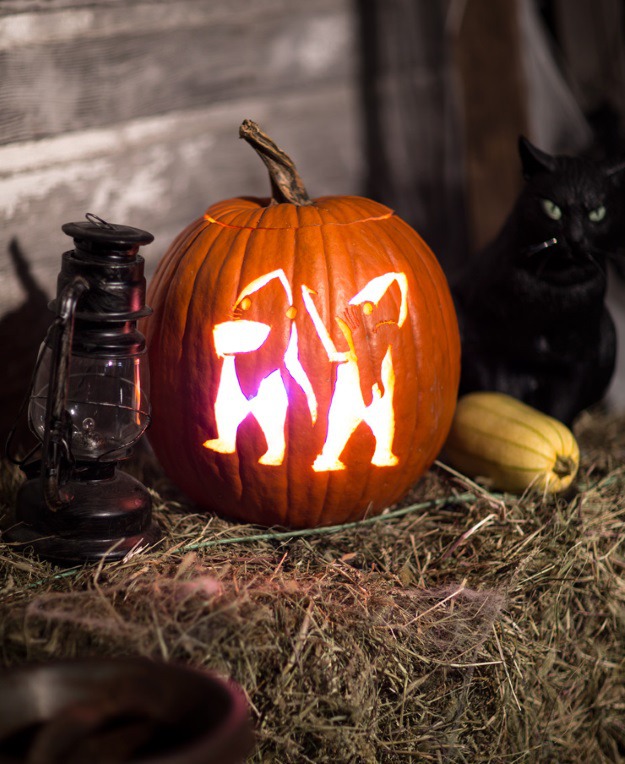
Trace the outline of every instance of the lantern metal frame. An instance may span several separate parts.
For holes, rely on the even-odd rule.
[[[75,455],[72,444],[77,428],[67,404],[72,362],[80,358],[84,368],[129,363],[137,366],[146,352],[145,339],[137,327],[137,321],[152,312],[145,304],[144,259],[138,253],[139,247],[153,241],[152,234],[135,228],[110,224],[89,213],[86,222],[66,223],[61,229],[74,240],[74,250],[64,253],[57,284],[57,297],[49,304],[56,316],[41,347],[29,393],[31,429],[37,430],[33,422],[34,386],[45,357],[49,364],[42,438],[40,431],[35,433],[41,439],[41,456],[33,459],[34,451],[19,463],[27,479],[19,489],[12,525],[4,532],[4,538],[23,551],[31,549],[40,557],[62,565],[122,559],[133,551],[154,545],[162,533],[152,518],[152,501],[148,490],[134,477],[117,469],[117,464],[127,458],[149,424],[149,403],[145,397],[137,410],[131,412],[137,419],[136,429],[112,448]],[[107,388],[102,386],[101,399],[78,404],[96,405],[113,414],[120,408],[118,400],[106,400]]]

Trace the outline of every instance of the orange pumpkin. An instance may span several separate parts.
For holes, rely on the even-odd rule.
[[[456,317],[445,278],[436,258],[416,232],[385,206],[362,197],[332,196],[310,200],[291,160],[250,121],[244,121],[239,133],[254,147],[270,171],[273,199],[237,198],[215,204],[178,236],[160,262],[147,294],[154,313],[143,327],[148,340],[153,418],[149,439],[166,473],[199,506],[242,521],[266,525],[309,527],[346,522],[379,512],[403,496],[436,457],[447,435],[455,408],[459,376],[459,339]]]

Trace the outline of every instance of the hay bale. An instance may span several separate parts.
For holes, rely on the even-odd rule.
[[[139,655],[213,669],[238,681],[248,696],[258,736],[258,748],[250,762],[306,762],[617,762],[625,758],[625,440],[623,421],[597,414],[581,417],[576,430],[584,459],[575,491],[565,498],[496,496],[440,466],[434,467],[400,506],[378,518],[341,527],[299,532],[268,531],[193,512],[148,460],[130,465],[153,490],[156,516],[166,531],[159,548],[118,563],[67,571],[15,554],[7,544],[0,544],[0,661],[5,667],[61,657]],[[19,476],[5,463],[0,487],[4,516],[14,499]]]

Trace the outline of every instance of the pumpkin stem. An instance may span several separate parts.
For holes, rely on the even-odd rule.
[[[299,175],[292,160],[251,120],[245,119],[241,125],[239,131],[239,137],[247,141],[255,150],[265,164],[269,172],[272,191],[273,203],[289,203],[301,206],[313,204]]]
[[[573,473],[575,469],[575,461],[571,457],[558,455],[552,471],[560,478],[567,477]]]

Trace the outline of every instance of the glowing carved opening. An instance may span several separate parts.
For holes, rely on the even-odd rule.
[[[237,353],[250,352],[259,348],[265,341],[271,328],[263,323],[243,320],[220,323],[214,327],[213,334],[216,352],[219,357],[223,357]]]
[[[390,272],[382,275],[373,279],[359,292],[348,302],[351,305],[363,304],[363,311],[367,315],[371,314],[391,285],[396,282],[400,289],[401,294],[400,311],[397,322],[397,326],[401,328],[406,320],[408,311],[407,302],[408,285],[406,274],[399,272]]]
[[[302,290],[303,300],[330,361],[337,363],[336,381],[328,415],[328,424],[325,442],[313,465],[315,471],[334,471],[346,468],[339,458],[349,439],[361,422],[366,422],[375,437],[375,449],[370,463],[380,467],[393,466],[399,462],[392,450],[395,428],[393,401],[395,386],[395,377],[390,344],[386,350],[380,370],[384,393],[376,382],[372,387],[372,402],[366,406],[362,395],[358,362],[352,332],[355,327],[354,323],[350,323],[350,315],[347,311],[344,319],[336,319],[349,347],[349,351],[337,351],[328,331],[321,318],[312,299],[313,291],[303,285]],[[369,316],[392,284],[398,283],[401,294],[401,300],[397,326],[403,325],[407,316],[407,279],[404,273],[387,273],[370,281],[362,290],[349,301],[350,306],[361,305],[365,315]]]
[[[204,442],[205,447],[220,453],[235,453],[238,427],[250,413],[254,416],[264,434],[268,449],[259,459],[260,464],[277,466],[283,463],[286,450],[285,428],[289,402],[282,369],[286,370],[304,392],[313,424],[316,420],[318,411],[317,400],[310,381],[299,359],[297,330],[294,321],[298,311],[292,304],[292,292],[284,271],[280,268],[255,279],[241,291],[234,306],[235,319],[218,324],[212,329],[216,353],[223,361],[214,410],[218,437]],[[301,287],[303,301],[330,362],[337,364],[336,381],[329,409],[325,442],[313,465],[314,471],[331,471],[345,469],[339,457],[350,438],[361,422],[368,424],[376,440],[371,463],[381,467],[397,465],[398,459],[392,449],[395,430],[393,400],[395,388],[395,375],[390,344],[386,349],[380,371],[383,393],[377,382],[371,387],[372,401],[367,406],[363,398],[353,333],[358,327],[353,312],[355,306],[360,306],[364,316],[370,316],[393,283],[397,283],[402,295],[397,321],[383,321],[401,327],[407,318],[407,279],[404,273],[386,273],[372,280],[350,300],[343,316],[335,318],[350,349],[338,351],[311,298],[315,293],[305,285]],[[237,315],[250,309],[252,295],[277,278],[284,289],[289,304],[285,317],[291,322],[288,341],[283,359],[260,383],[257,394],[249,400],[242,392],[236,370],[237,354],[260,351],[272,331],[272,326],[263,322],[244,320]]]
[[[259,351],[269,336],[273,326],[265,323],[237,318],[216,325],[213,330],[213,338],[217,355],[224,359],[214,409],[218,437],[204,442],[204,447],[225,454],[235,453],[237,432],[240,425],[250,413],[254,416],[266,439],[267,450],[259,459],[260,464],[276,466],[282,464],[286,450],[285,427],[288,404],[288,397],[281,370],[282,365],[304,391],[313,423],[317,416],[317,401],[311,384],[299,360],[297,331],[293,320],[298,312],[292,305],[292,292],[283,270],[278,269],[256,279],[246,286],[239,295],[234,306],[233,315],[251,308],[251,296],[274,279],[278,279],[285,291],[289,305],[285,315],[291,322],[289,337],[284,356],[279,365],[262,380],[254,397],[249,400],[242,392],[236,370],[236,358],[239,354]]]

